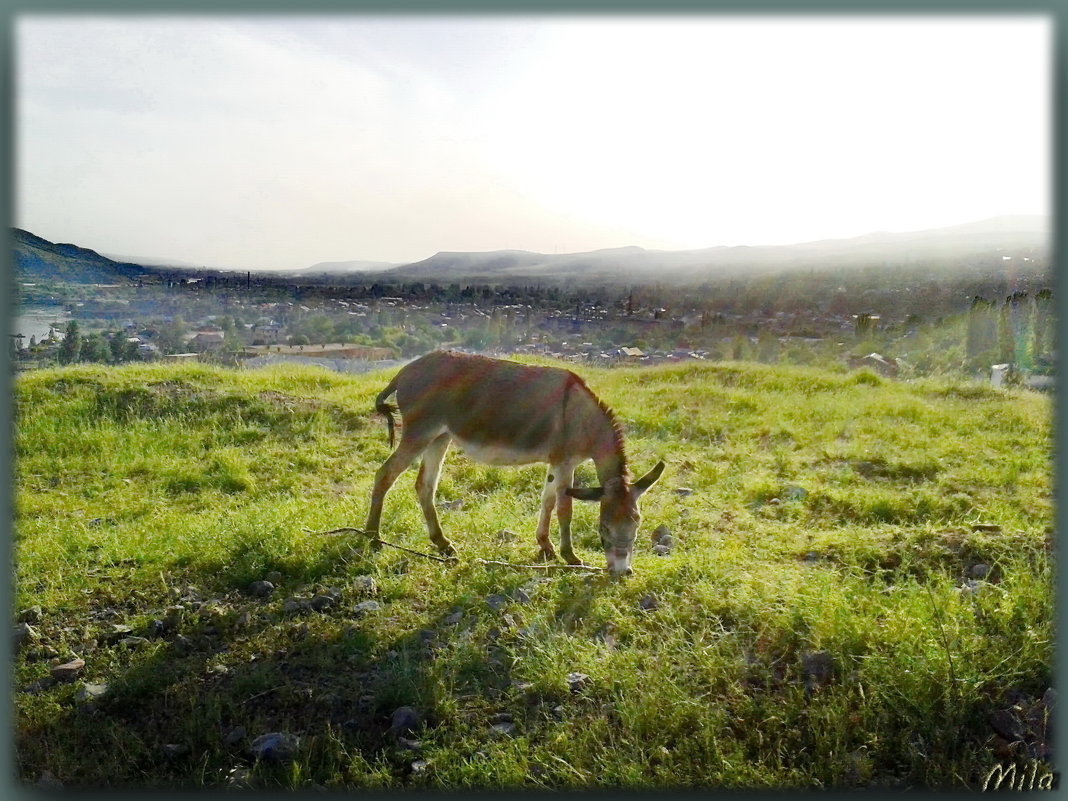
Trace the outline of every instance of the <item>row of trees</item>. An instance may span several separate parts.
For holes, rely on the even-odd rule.
[[[141,360],[138,344],[120,332],[93,333],[86,335],[81,335],[77,322],[72,320],[67,324],[66,333],[58,348],[57,359],[62,364],[69,364],[79,362],[97,362],[115,364]]]

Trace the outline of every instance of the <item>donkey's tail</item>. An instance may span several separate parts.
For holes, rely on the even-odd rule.
[[[397,380],[395,377],[387,386],[376,398],[375,407],[376,411],[386,417],[388,429],[390,449],[394,448],[395,438],[395,429],[396,423],[393,415],[398,411],[398,407],[385,401],[385,400],[397,390]]]

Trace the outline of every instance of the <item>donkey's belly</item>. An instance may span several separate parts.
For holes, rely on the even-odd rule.
[[[514,446],[470,441],[462,439],[453,435],[453,442],[471,459],[477,462],[494,465],[509,465],[514,466],[548,461],[548,453],[540,450],[519,449]]]

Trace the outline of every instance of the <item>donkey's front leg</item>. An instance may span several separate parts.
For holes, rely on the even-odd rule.
[[[562,466],[558,469],[556,487],[556,506],[558,521],[560,529],[560,539],[561,553],[566,562],[573,565],[584,565],[582,561],[574,552],[572,544],[570,525],[572,517],[572,499],[565,491],[573,485],[575,467]]]
[[[546,476],[546,480],[542,495],[540,516],[536,531],[536,536],[539,547],[538,559],[545,561],[554,561],[557,557],[556,553],[549,536],[551,516],[557,501],[556,480],[554,470],[551,466]]]

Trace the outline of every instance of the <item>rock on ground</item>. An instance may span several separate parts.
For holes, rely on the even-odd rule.
[[[54,667],[50,671],[53,678],[58,681],[67,682],[73,681],[77,676],[85,667],[85,661],[79,658]]]
[[[274,732],[258,736],[250,746],[250,752],[254,759],[277,762],[289,760],[294,756],[299,745],[299,738],[294,735],[284,732]]]
[[[392,715],[390,731],[395,735],[402,735],[411,733],[417,730],[421,723],[421,717],[417,711],[412,707],[408,706],[403,706],[396,709]]]

